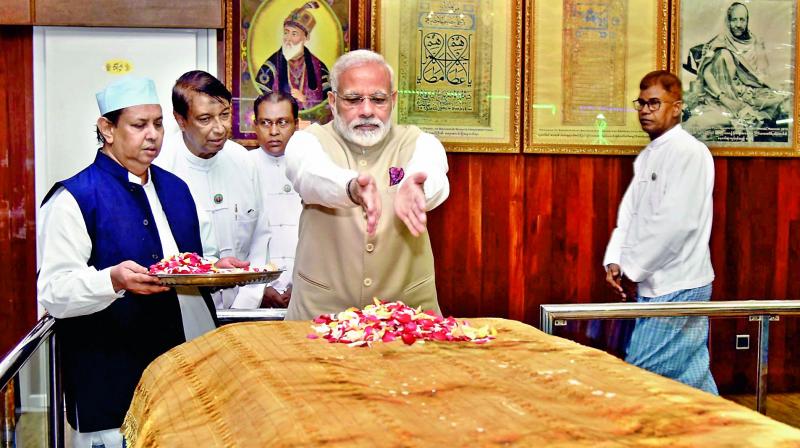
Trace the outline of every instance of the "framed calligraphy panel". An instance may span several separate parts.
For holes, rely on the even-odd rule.
[[[246,146],[256,146],[254,127],[253,102],[259,94],[275,90],[281,90],[293,96],[299,102],[301,122],[328,122],[332,117],[327,103],[328,71],[338,57],[360,41],[365,41],[363,26],[353,32],[350,25],[359,23],[356,17],[357,10],[366,10],[366,0],[226,0],[225,61],[225,81],[233,96],[233,138]]]
[[[640,79],[649,71],[668,68],[668,0],[531,0],[526,13],[525,114],[525,152],[537,153],[608,154],[637,154],[650,140],[641,129],[631,102],[638,97]]]
[[[796,27],[799,10],[797,0],[757,0],[746,2],[727,0],[682,1],[673,0],[673,69],[682,80],[684,104],[683,127],[710,147],[713,154],[731,156],[800,156],[800,139],[798,135],[796,118],[800,112],[796,98],[798,94],[796,64],[800,49]]]
[[[518,92],[521,81],[521,22],[522,0],[499,1],[485,0],[375,0],[372,4],[372,48],[381,53],[395,70],[398,104],[393,118],[397,123],[414,125],[437,136],[449,151],[466,152],[518,152],[520,145],[520,96]]]

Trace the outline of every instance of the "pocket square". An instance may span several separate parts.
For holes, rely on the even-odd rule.
[[[404,172],[403,168],[397,167],[390,167],[389,170],[390,182],[390,186],[396,185],[402,180],[404,176]]]

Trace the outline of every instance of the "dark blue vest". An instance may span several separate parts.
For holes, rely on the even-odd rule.
[[[93,314],[56,320],[56,333],[61,351],[63,380],[68,420],[72,426],[83,433],[119,427],[123,421],[141,374],[152,360],[185,340],[177,296],[174,289],[164,293],[145,295],[127,293],[104,310]],[[147,267],[164,257],[152,212],[143,187],[136,183],[129,183],[127,170],[99,151],[94,163],[71,178],[56,184],[45,198],[44,203],[62,185],[76,198],[93,245],[88,265],[100,270],[130,260]],[[196,210],[188,185],[172,174],[152,164],[150,174],[179,251],[203,253]],[[203,295],[216,322],[216,314],[209,294]]]

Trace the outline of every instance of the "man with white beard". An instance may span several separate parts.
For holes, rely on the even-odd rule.
[[[303,201],[293,281],[294,287],[286,318],[290,320],[311,319],[321,314],[339,312],[351,307],[365,307],[376,297],[387,300],[401,300],[410,306],[440,312],[436,294],[433,256],[429,237],[426,231],[426,212],[441,204],[449,195],[448,166],[444,147],[433,135],[420,131],[416,126],[392,126],[391,116],[397,97],[393,84],[393,71],[380,54],[367,50],[357,50],[341,56],[333,67],[328,102],[333,113],[333,122],[322,126],[315,124],[294,134],[286,149],[287,176]]]
[[[279,91],[294,97],[301,110],[310,109],[323,102],[330,89],[328,67],[309,51],[305,46],[314,27],[317,23],[310,10],[319,9],[319,2],[311,1],[291,12],[284,22],[282,47],[268,58],[259,69],[255,79],[259,89],[264,94]]]

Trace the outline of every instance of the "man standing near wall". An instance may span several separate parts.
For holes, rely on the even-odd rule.
[[[426,230],[427,212],[441,204],[449,195],[448,166],[444,148],[437,139],[413,126],[392,126],[391,116],[398,93],[394,90],[392,69],[379,54],[366,50],[357,50],[339,57],[331,73],[332,90],[327,97],[334,116],[333,121],[323,126],[316,124],[294,134],[287,148],[287,175],[304,201],[294,275],[293,296],[287,312],[287,319],[311,319],[319,315],[371,304],[373,297],[402,301],[411,306],[439,311],[436,295],[432,247]]]
[[[682,104],[680,79],[666,70],[648,73],[641,81],[639,98],[634,102],[642,129],[649,135],[651,142],[634,161],[634,177],[623,198],[619,209],[617,225],[612,234],[605,253],[606,282],[625,299],[621,281],[623,275],[637,284],[637,301],[642,302],[677,302],[710,300],[714,275],[710,259],[709,241],[713,214],[712,196],[714,181],[714,167],[711,155],[707,147],[681,128],[680,121]],[[637,319],[626,358],[629,363],[715,394],[717,389],[710,371],[708,347],[708,319],[703,317]]]
[[[269,250],[271,261],[285,269],[279,278],[264,288],[261,307],[279,307],[284,308],[288,305],[292,292],[292,276],[298,236],[298,225],[302,207],[300,198],[285,175],[286,163],[284,154],[287,143],[297,128],[299,107],[294,98],[280,91],[275,91],[258,97],[254,103],[256,136],[260,147],[248,153],[258,168],[261,185],[261,192],[269,218],[271,236]]]

